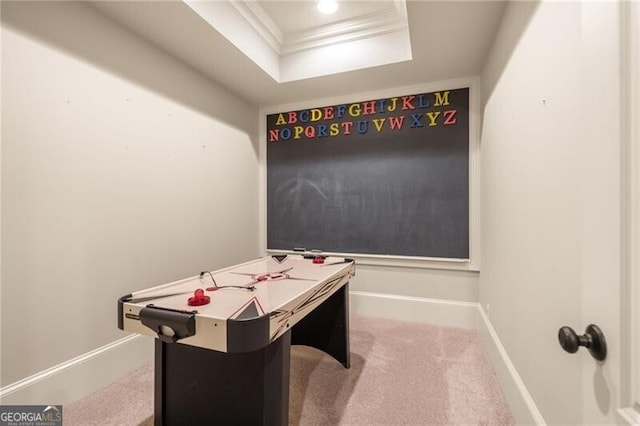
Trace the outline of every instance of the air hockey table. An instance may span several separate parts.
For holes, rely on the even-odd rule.
[[[128,294],[118,299],[118,327],[123,330],[155,337],[154,425],[288,425],[290,344],[308,345],[328,353],[346,368],[350,367],[348,286],[350,278],[355,275],[355,262],[350,259],[312,254],[268,256],[217,271],[205,271],[192,277]]]

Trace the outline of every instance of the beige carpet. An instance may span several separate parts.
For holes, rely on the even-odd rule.
[[[351,317],[351,368],[347,370],[331,357],[315,349],[302,346],[292,346],[289,424],[295,425],[512,425],[513,421],[477,333],[468,330],[362,317]],[[127,377],[75,403],[65,406],[63,413],[65,426],[119,425],[151,425],[153,421],[153,379],[152,364],[134,372]]]

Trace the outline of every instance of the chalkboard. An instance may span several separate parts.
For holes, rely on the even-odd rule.
[[[298,247],[341,253],[469,259],[469,88],[456,89],[284,112],[267,115],[267,248],[273,250],[290,250]]]

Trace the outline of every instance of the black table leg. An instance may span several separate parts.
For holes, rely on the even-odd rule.
[[[155,396],[154,425],[179,425],[288,425],[290,354],[291,332],[289,331],[267,347],[256,351],[243,353],[224,353],[178,343],[164,343],[157,339],[155,345]]]
[[[292,330],[291,344],[309,346],[319,349],[332,356],[346,367],[350,368],[349,311],[349,298],[348,283],[347,283],[295,325]]]

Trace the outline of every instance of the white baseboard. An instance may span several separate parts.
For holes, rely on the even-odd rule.
[[[359,315],[392,319],[468,329],[477,329],[477,303],[463,302],[446,300],[393,295],[355,291],[350,291],[350,309],[352,313]]]
[[[0,404],[7,405],[64,405],[77,400],[115,381],[135,369],[153,360],[153,340],[134,335],[130,335],[104,346],[4,387],[0,388]]]
[[[481,337],[492,365],[516,424],[521,425],[545,425],[545,421],[539,411],[511,361],[487,316],[483,312],[479,303],[462,302],[437,299],[420,298],[353,291],[350,294],[350,309],[353,314],[376,317],[476,330]]]
[[[509,357],[490,321],[478,303],[477,311],[478,315],[478,325],[477,329],[484,343],[490,361],[493,367],[503,392],[503,394],[509,406],[515,421],[519,425],[546,425],[546,423]]]

